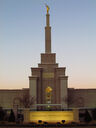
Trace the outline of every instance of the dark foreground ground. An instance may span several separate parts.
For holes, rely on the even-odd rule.
[[[69,125],[57,124],[44,124],[46,125],[42,124],[38,125],[40,124],[7,124],[9,125],[5,124],[0,124],[0,128],[47,128],[45,127],[52,128],[62,128],[60,127],[65,128],[96,128],[96,123],[95,125],[81,124],[83,125],[78,124],[80,125],[73,124]]]

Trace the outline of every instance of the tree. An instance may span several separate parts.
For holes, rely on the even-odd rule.
[[[0,107],[0,121],[3,121],[4,119],[5,113],[2,107]]]
[[[15,116],[13,111],[12,108],[9,116],[9,122],[15,122]]]
[[[92,119],[88,111],[89,110],[85,110],[84,122],[85,121],[87,123],[89,123]]]
[[[23,96],[24,97],[20,99],[22,100],[20,100],[22,104],[24,107],[24,108],[28,108],[33,105],[34,105],[35,101],[36,101],[35,98],[36,97],[31,97],[29,96],[31,95],[27,94]]]
[[[62,98],[62,101],[66,103],[67,104],[69,105],[67,106],[73,105],[75,101],[74,100],[72,96],[72,94],[68,94],[68,96]]]
[[[13,101],[13,106],[18,106],[19,109],[21,106],[25,108],[28,108],[34,104],[36,100],[35,97],[29,97],[31,96],[27,93],[28,94],[24,94],[23,97],[15,97]]]
[[[93,120],[96,120],[96,108],[92,110],[92,114]]]

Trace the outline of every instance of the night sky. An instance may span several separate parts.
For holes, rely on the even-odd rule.
[[[37,64],[40,63],[40,53],[45,53],[45,35],[46,15],[46,11],[45,2],[50,6],[50,22],[52,29],[52,52],[56,54],[56,62],[62,67],[66,67],[66,75],[68,75],[68,87],[81,88],[96,88],[96,0],[0,0],[0,89],[14,89],[25,88],[29,87],[29,80],[28,78],[31,74],[31,67],[37,67]]]

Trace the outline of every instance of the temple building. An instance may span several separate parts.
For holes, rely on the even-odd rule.
[[[32,67],[31,70],[31,75],[29,78],[29,88],[23,89],[11,90],[5,89],[7,90],[0,90],[0,106],[4,108],[13,108],[13,107],[18,105],[19,108],[23,108],[28,107],[41,110],[46,108],[51,106],[52,109],[57,109],[78,108],[96,108],[96,89],[80,89],[68,88],[68,77],[65,72],[66,71],[66,67],[59,67],[57,62],[56,64],[56,53],[52,53],[51,44],[51,31],[50,20],[49,7],[47,6],[46,22],[45,31],[45,53],[41,53],[41,62],[39,63],[37,68]]]
[[[67,103],[63,100],[67,98],[67,83],[68,78],[65,74],[66,67],[58,67],[58,63],[56,63],[56,54],[51,52],[51,35],[50,18],[49,11],[47,11],[46,18],[45,36],[45,53],[42,53],[41,56],[41,62],[42,63],[38,64],[38,68],[31,68],[32,72],[32,76],[28,78],[30,79],[29,80],[30,86],[29,84],[30,92],[30,96],[35,97],[36,97],[36,104],[44,104],[48,103],[55,104],[55,108],[57,104],[58,105],[63,104],[61,105],[65,108],[67,108]],[[49,92],[46,91],[48,87],[49,89],[53,90]],[[48,100],[48,96],[49,94],[49,98]]]

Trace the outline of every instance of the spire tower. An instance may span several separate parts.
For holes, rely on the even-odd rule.
[[[47,4],[46,7],[47,9],[46,20],[45,33],[45,53],[51,53],[51,33],[50,20],[49,10],[49,6]]]
[[[45,35],[45,53],[41,53],[41,63],[39,63],[37,68],[35,67],[34,69],[33,67],[31,68],[32,74],[29,78],[29,80],[30,92],[29,92],[31,97],[35,97],[36,101],[34,105],[34,109],[36,108],[40,110],[46,110],[47,107],[50,106],[50,108],[54,110],[54,108],[57,109],[63,108],[67,108],[67,102],[64,102],[66,101],[62,99],[66,99],[67,95],[67,81],[68,77],[65,74],[65,67],[59,67],[57,62],[56,64],[56,53],[52,53],[51,50],[51,31],[50,22],[49,7],[50,6],[46,5],[47,10],[46,17]],[[45,91],[49,89],[49,92]],[[51,108],[50,104],[53,105]]]

